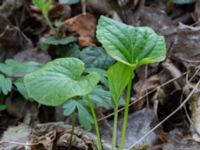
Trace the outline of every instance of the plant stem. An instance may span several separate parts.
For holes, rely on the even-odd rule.
[[[76,118],[75,111],[72,113],[72,119],[71,117],[72,121],[72,126],[70,140],[69,145],[69,149],[71,149],[73,138],[75,125]]]
[[[48,16],[45,16],[47,23],[52,31],[56,31],[55,30]]]
[[[125,107],[124,114],[123,123],[122,130],[122,134],[120,146],[120,150],[123,150],[124,145],[126,136],[126,130],[128,118],[128,115],[129,105],[131,93],[132,80],[130,79],[128,86],[126,97]]]
[[[115,150],[116,144],[117,131],[117,127],[118,115],[118,106],[114,106],[114,119],[113,128],[112,141],[112,150]]]
[[[88,101],[89,105],[93,118],[95,126],[96,133],[97,137],[97,144],[98,150],[102,150],[102,146],[101,141],[99,129],[97,118],[92,104],[88,95],[86,97]]]

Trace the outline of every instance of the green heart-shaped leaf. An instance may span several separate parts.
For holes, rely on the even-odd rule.
[[[25,87],[27,88],[27,91],[30,98],[32,98],[38,102],[38,103],[51,106],[55,106],[63,104],[66,100],[72,97],[77,96],[82,96],[87,94],[91,92],[95,87],[99,80],[99,75],[96,73],[90,73],[87,75],[82,75],[83,72],[85,68],[84,67],[84,63],[78,59],[74,58],[62,58],[53,61],[47,64],[42,68],[37,71],[27,75],[24,78]]]
[[[103,16],[101,16],[98,22],[97,31],[97,37],[98,39],[103,45],[108,54],[118,61],[130,66],[134,69],[143,64],[148,64],[161,61],[165,59],[165,55],[166,51],[165,41],[163,36],[158,36],[151,28],[147,27],[135,27],[127,25]]]

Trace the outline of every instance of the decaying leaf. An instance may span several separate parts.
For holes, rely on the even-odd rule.
[[[0,32],[0,47],[1,47],[7,50],[12,50],[19,51],[28,49],[33,47],[31,40],[27,38],[27,36],[17,27],[12,25],[8,19],[1,15],[0,16],[0,25],[1,23]],[[13,44],[10,44],[11,43]]]
[[[176,58],[180,61],[181,61],[185,64],[191,63],[195,64],[199,64],[200,62],[200,43],[199,45],[200,37],[200,27],[194,27],[181,24],[180,24],[178,29],[178,33],[177,38],[175,42],[173,47],[172,48],[172,56]]]
[[[167,137],[170,142],[163,145],[162,148],[164,150],[199,150],[200,148],[200,147],[199,143],[191,140],[191,135],[190,137],[189,133],[185,133],[184,130],[179,129],[175,129],[175,130],[170,131]]]
[[[88,14],[82,14],[74,17],[65,21],[61,26],[60,31],[61,33],[65,33],[64,31],[74,32],[75,33],[79,35],[79,43],[81,47],[91,46],[95,46],[95,35],[96,23],[96,19],[92,14],[86,13]]]
[[[158,86],[160,85],[159,77],[156,75],[154,75],[145,80],[140,80],[135,84],[134,85],[134,89],[136,93],[136,98],[139,98],[143,96],[148,92],[154,89]],[[145,96],[144,98],[140,100],[140,101],[135,104],[135,109],[138,110],[142,108],[143,108],[143,107],[145,103]]]
[[[128,147],[138,140],[153,127],[157,124],[158,120],[155,114],[152,110],[145,108],[144,109],[137,111],[134,113],[129,115],[128,120],[127,130],[127,134],[125,142],[125,147],[129,148]],[[148,135],[144,140],[140,143],[136,145],[137,149],[140,145],[152,145],[158,141],[158,134],[161,130],[161,128],[157,128],[157,130]],[[119,144],[120,142],[120,131],[122,124],[122,120],[124,119],[119,119],[118,123],[119,129],[117,138]]]
[[[3,2],[3,3],[0,7],[0,14],[6,16],[4,17],[8,17],[13,13],[14,13],[15,10],[20,8],[21,6],[22,8],[23,2],[24,1],[18,0],[6,0],[4,1]]]
[[[48,123],[46,124],[38,124],[35,129],[34,132],[34,138],[37,138],[37,141],[35,141],[36,143],[41,141],[38,139],[43,138],[45,142],[46,141],[44,144],[48,144],[46,142],[50,142],[50,144],[55,144],[54,147],[60,148],[58,147],[68,148],[69,146],[69,141],[71,134],[71,126],[63,123]],[[91,148],[95,148],[93,150],[97,150],[95,147],[95,143],[96,137],[92,133],[86,132],[81,129],[77,128],[75,128],[74,133],[74,138],[72,143],[72,147],[78,150],[87,150]],[[39,145],[37,145],[34,150],[40,150],[38,149],[37,149]],[[51,138],[51,142],[48,140],[48,136],[50,140]],[[41,150],[43,150],[42,148]],[[44,135],[46,136],[43,136]]]
[[[14,127],[9,127],[4,133],[1,139],[1,141],[5,141],[4,143],[0,144],[0,150],[24,150],[24,145],[18,144],[9,143],[9,142],[24,143],[24,144],[29,143],[31,132],[31,128],[29,126],[22,124]],[[26,147],[28,148],[29,147],[30,149],[30,146]]]

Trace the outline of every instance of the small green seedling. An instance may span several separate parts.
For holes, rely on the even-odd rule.
[[[46,64],[39,70],[25,76],[24,79],[25,86],[27,90],[29,96],[39,103],[44,105],[51,106],[58,106],[63,104],[73,97],[77,97],[77,96],[81,97],[86,96],[94,122],[96,128],[96,132],[98,141],[98,150],[102,150],[99,130],[96,115],[92,103],[88,95],[90,93],[94,90],[96,86],[99,81],[99,75],[95,72],[91,72],[87,74],[83,74],[85,69],[84,64],[81,60],[74,58],[60,58]],[[80,111],[84,112],[83,106],[73,101],[71,101],[71,105],[78,107]]]
[[[54,29],[52,24],[49,18],[48,14],[50,7],[52,3],[52,0],[32,0],[33,5],[39,9],[42,13],[42,14],[44,17],[46,21],[52,30],[53,29]]]
[[[125,105],[124,116],[122,131],[121,141],[120,146],[120,150],[123,150],[126,134],[126,129],[128,117],[128,111],[130,99],[132,79],[134,78],[134,71],[140,66],[145,64],[149,64],[162,61],[165,59],[166,51],[165,41],[163,36],[158,36],[151,28],[147,27],[135,27],[124,24],[113,20],[103,16],[101,16],[98,22],[97,31],[97,38],[102,44],[108,54],[113,58],[119,62],[115,63],[108,71],[108,76],[109,86],[112,93],[112,101],[114,109],[114,126],[112,144],[112,149],[114,150],[116,145],[117,120],[118,110],[118,104],[119,98],[122,94],[125,88],[128,86]]]
[[[90,108],[87,101],[87,97],[85,96],[81,97],[79,97],[70,99],[63,105],[64,111],[64,115],[67,116],[73,115],[74,112],[76,112],[80,123],[84,128],[84,129],[88,130],[88,131],[92,129],[92,124],[94,123],[92,117],[91,117],[89,108]],[[111,93],[108,91],[104,90],[102,86],[98,86],[88,95],[90,99],[94,106],[96,104],[101,106],[107,109],[111,108],[111,106],[109,102],[111,97]]]

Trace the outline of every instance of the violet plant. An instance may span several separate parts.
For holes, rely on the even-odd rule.
[[[164,37],[156,34],[151,28],[147,27],[136,27],[130,26],[108,18],[103,16],[101,16],[98,22],[97,29],[97,38],[102,44],[108,54],[118,62],[109,68],[108,75],[109,87],[112,93],[112,102],[114,109],[114,122],[112,142],[112,149],[114,150],[116,145],[117,126],[118,110],[119,97],[121,97],[126,87],[127,87],[124,115],[123,121],[121,141],[120,146],[120,150],[123,150],[125,141],[129,107],[132,85],[132,80],[134,77],[134,71],[142,65],[154,63],[159,62],[164,60],[166,55],[166,48],[165,41]]]

